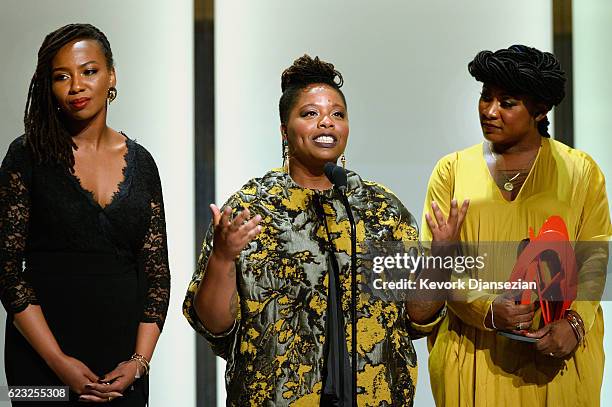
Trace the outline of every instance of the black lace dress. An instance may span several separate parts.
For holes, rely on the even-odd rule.
[[[157,168],[151,155],[140,145],[126,137],[127,152],[123,180],[108,206],[101,207],[68,170],[52,165],[35,164],[22,136],[12,142],[0,169],[0,298],[7,312],[5,347],[5,371],[9,385],[63,385],[57,377],[12,324],[14,314],[23,310],[30,304],[39,304],[47,321],[63,352],[82,361],[97,375],[108,373],[120,362],[129,359],[134,350],[139,322],[154,322],[162,329],[168,307],[170,283],[162,192]],[[130,390],[109,404],[115,406],[144,406],[148,397],[147,377],[136,381]]]

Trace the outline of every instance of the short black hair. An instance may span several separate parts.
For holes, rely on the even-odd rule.
[[[565,96],[566,75],[555,56],[551,53],[541,51],[535,48],[524,45],[514,45],[506,49],[501,49],[494,52],[490,51],[480,51],[468,65],[468,71],[476,80],[488,85],[494,85],[516,95],[527,95],[533,102],[544,104],[549,110],[560,103]],[[538,124],[538,130],[542,136],[549,137],[548,130],[549,121],[546,117]]]
[[[279,103],[279,111],[281,123],[286,124],[291,110],[296,101],[299,91],[310,85],[319,83],[328,85],[334,89],[340,94],[345,105],[346,101],[344,94],[340,89],[343,84],[343,78],[341,73],[335,69],[333,64],[320,60],[317,55],[314,59],[306,54],[295,60],[291,66],[283,71],[281,78],[281,89],[282,93]]]
[[[98,42],[105,56],[107,66],[110,70],[114,65],[113,56],[109,42],[105,34],[97,28],[89,24],[68,24],[48,34],[45,38],[39,50],[36,70],[30,82],[24,117],[25,137],[26,143],[30,148],[36,161],[59,164],[72,170],[74,166],[74,157],[72,151],[76,146],[61,120],[60,114],[51,88],[52,84],[51,74],[53,58],[63,46],[77,39],[90,39]]]

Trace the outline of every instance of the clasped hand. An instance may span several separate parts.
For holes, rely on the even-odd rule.
[[[564,358],[574,351],[578,344],[578,340],[568,320],[564,318],[548,324],[541,328],[533,332],[526,333],[526,336],[538,339],[534,347],[542,354],[557,358]]]
[[[496,297],[492,304],[492,314],[487,315],[487,322],[491,321],[490,327],[500,330],[511,331],[517,334],[522,334],[524,330],[530,328],[533,320],[535,307],[533,303],[525,304],[516,304],[516,297],[517,293],[509,291]]]
[[[122,397],[125,390],[134,382],[138,366],[136,361],[129,361],[119,364],[114,370],[100,378],[94,373],[81,361],[73,357],[66,355],[62,355],[50,365],[62,382],[68,386],[72,392],[80,395],[79,400],[86,402],[93,402],[102,403],[111,401],[118,397]]]
[[[514,293],[508,292],[498,296],[494,301],[492,305],[493,315],[488,315],[488,318],[492,318],[493,325],[496,329],[510,331],[514,333],[537,339],[535,347],[540,353],[551,357],[562,358],[570,354],[576,348],[578,341],[569,322],[565,319],[561,319],[548,324],[541,328],[535,331],[526,331],[531,327],[536,306],[532,303],[528,304],[516,304]]]
[[[131,386],[136,379],[139,367],[138,362],[134,360],[129,360],[121,363],[113,370],[95,382],[85,384],[85,392],[79,398],[80,401],[89,402],[95,402],[100,403],[109,402],[118,397],[123,397],[123,394],[128,387]]]

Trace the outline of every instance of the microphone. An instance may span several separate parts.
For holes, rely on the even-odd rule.
[[[341,167],[331,162],[327,162],[324,166],[324,172],[326,176],[334,186],[334,187],[340,189],[343,193],[346,189],[347,183],[347,178],[346,171]]]
[[[350,269],[351,285],[351,309],[352,329],[351,335],[352,353],[351,361],[352,397],[351,401],[352,407],[357,407],[357,311],[356,313],[357,306],[356,302],[357,296],[357,283],[356,279],[357,269],[356,244],[356,225],[352,211],[346,194],[347,184],[347,175],[345,169],[332,162],[327,162],[324,166],[324,172],[326,176],[337,190],[339,191],[340,199],[346,211],[350,226],[351,232],[351,265]]]

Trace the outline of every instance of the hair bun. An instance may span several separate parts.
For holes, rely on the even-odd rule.
[[[551,107],[559,104],[564,99],[566,76],[554,54],[523,45],[514,45],[506,49],[501,49],[495,52],[487,51],[480,51],[468,65],[469,72],[476,80],[501,87],[511,92],[528,95],[541,102]]]
[[[291,66],[283,71],[281,78],[281,91],[284,92],[289,88],[298,87],[303,87],[315,83],[324,83],[338,89],[343,85],[343,78],[339,71],[335,70],[333,64],[320,60],[317,55],[314,59],[306,54],[295,60]]]

